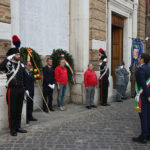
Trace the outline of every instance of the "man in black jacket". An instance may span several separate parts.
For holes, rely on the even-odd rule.
[[[150,56],[146,54],[142,53],[139,59],[139,63],[140,65],[137,70],[135,76],[136,76],[136,80],[138,88],[138,90],[141,89],[144,91],[141,93],[137,93],[139,96],[141,100],[141,112],[139,112],[139,114],[141,122],[141,131],[142,129],[140,136],[136,138],[133,138],[134,143],[135,142],[142,143],[147,143],[147,140],[150,140],[150,89],[149,82],[146,82],[150,80],[150,66],[148,66],[148,62],[150,61]],[[136,92],[138,92],[137,90]]]
[[[52,106],[53,94],[53,90],[55,86],[54,71],[54,69],[52,65],[53,65],[53,62],[51,58],[48,58],[47,60],[47,64],[43,69],[43,91],[44,97],[46,101],[48,104],[49,109],[52,111],[54,111],[53,107]],[[47,108],[44,102],[43,105],[43,110],[46,112],[48,112]]]
[[[27,119],[27,124],[31,121],[36,121],[38,120],[34,118],[32,114],[33,110],[33,104],[34,90],[34,76],[32,72],[30,70],[32,69],[32,65],[30,61],[26,61],[25,63],[26,77],[26,86],[27,84],[26,88],[29,92],[29,96],[27,96],[27,109],[26,113],[27,111],[27,117],[26,115]]]
[[[27,131],[21,128],[21,118],[23,103],[26,86],[26,82],[25,81],[26,75],[24,65],[20,63],[20,53],[18,48],[12,48],[8,51],[7,55],[7,59],[4,60],[0,65],[0,70],[2,71],[6,71],[7,81],[7,94],[8,112],[8,117],[10,130],[10,134],[13,136],[17,136],[17,132],[23,133],[27,133]]]
[[[107,63],[107,57],[104,50],[103,49],[99,49],[99,51],[101,54],[102,55],[100,59],[101,60],[100,67],[100,95],[101,105],[104,106],[109,106],[111,105],[107,103],[108,95],[109,79],[109,69]]]

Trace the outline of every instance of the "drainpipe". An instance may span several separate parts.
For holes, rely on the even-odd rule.
[[[149,35],[148,32],[149,21],[149,19],[148,15],[149,17],[149,12],[148,7],[149,9],[148,3],[149,5],[149,0],[147,0],[146,3],[146,24],[145,33],[146,31],[145,35],[147,39],[146,41],[146,52],[150,51],[148,49]],[[147,37],[148,37],[148,38],[147,38]]]

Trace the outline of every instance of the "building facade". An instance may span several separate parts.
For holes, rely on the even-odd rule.
[[[146,47],[147,53],[149,53],[150,55],[150,0],[146,0]]]
[[[131,63],[131,54],[132,38],[137,38],[145,41],[146,33],[145,35],[146,26],[145,28],[146,1],[140,0],[54,0],[43,0],[42,2],[39,0],[0,0],[0,61],[4,58],[7,51],[11,45],[11,38],[13,34],[17,34],[21,39],[23,47],[30,47],[36,50],[40,54],[42,58],[52,53],[53,49],[61,48],[68,51],[74,57],[75,70],[76,84],[70,87],[68,93],[68,99],[72,102],[79,104],[85,103],[85,91],[83,79],[85,70],[86,70],[89,63],[93,63],[98,76],[99,76],[99,54],[98,49],[102,48],[105,50],[108,57],[108,63],[110,71],[110,76],[109,101],[112,101],[116,93],[115,90],[115,75],[114,71],[117,66],[117,64],[124,60],[128,70]],[[4,74],[0,74],[0,90],[4,88]],[[6,108],[5,93],[0,96],[4,100],[0,102],[0,109],[4,104]],[[96,91],[95,103],[99,103],[99,87]],[[41,99],[37,92],[37,99]],[[1,123],[5,121],[0,118]],[[130,84],[128,88],[130,89]]]

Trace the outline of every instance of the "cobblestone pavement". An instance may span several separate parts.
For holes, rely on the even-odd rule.
[[[52,113],[47,115],[37,112],[34,115],[39,118],[38,122],[33,124],[30,126],[25,126],[29,133],[25,134],[20,134],[16,137],[12,137],[6,133],[0,136],[0,149],[5,150],[9,149],[16,150],[53,150],[150,150],[150,141],[147,145],[133,143],[131,139],[134,136],[138,136],[140,132],[140,125],[139,121],[138,114],[134,112],[133,107],[133,100],[128,100],[121,103],[115,103],[117,102],[112,103],[110,107],[105,107],[99,106],[97,109],[87,110],[82,106],[72,105],[67,105],[68,109],[64,112],[56,111]]]

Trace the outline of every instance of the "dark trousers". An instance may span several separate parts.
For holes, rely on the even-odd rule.
[[[117,92],[116,97],[116,101],[121,101],[122,96],[123,98],[124,87],[126,86],[122,85],[116,85],[116,90]]]
[[[87,90],[86,88],[86,106],[90,106],[95,105],[94,102],[95,90],[95,86],[89,86]]]
[[[142,104],[141,108],[142,106],[141,113],[139,113],[141,124],[141,138],[143,139],[147,139],[148,136],[150,136],[150,104],[146,98],[142,95],[141,98]]]
[[[15,130],[21,127],[21,119],[22,111],[24,96],[24,90],[25,92],[24,88],[20,87],[19,88],[13,87],[9,88],[8,87],[7,94],[8,110],[8,114],[9,124],[10,130]]]
[[[47,103],[49,108],[53,107],[52,106],[53,96],[53,89],[52,89],[49,87],[45,88],[43,88],[43,94],[45,99]],[[43,102],[43,110],[46,111],[47,111],[47,108],[45,102]]]
[[[25,112],[27,112],[27,116],[26,116],[28,121],[29,120],[34,116],[32,116],[33,108],[33,95],[34,94],[30,93],[30,98],[31,96],[32,100],[28,97],[27,98],[27,108],[26,106],[27,111]]]
[[[108,94],[108,89],[109,83],[108,79],[106,79],[102,78],[100,81],[100,100],[102,105],[105,104],[107,104]]]

